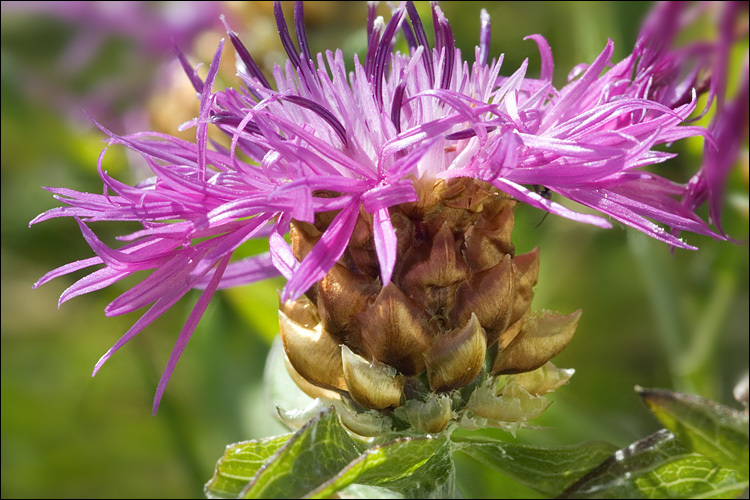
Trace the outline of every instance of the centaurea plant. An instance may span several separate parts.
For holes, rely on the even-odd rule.
[[[278,2],[275,6],[276,23],[288,61],[273,68],[270,81],[228,24],[227,34],[237,53],[239,87],[213,91],[224,41],[219,46],[203,80],[179,50],[178,55],[200,100],[200,115],[185,126],[196,128],[195,143],[152,132],[121,136],[102,127],[112,145],[121,144],[141,155],[155,176],[132,187],[105,172],[103,151],[97,167],[105,188],[102,195],[48,187],[65,205],[42,214],[31,222],[73,216],[96,256],[63,266],[43,276],[35,286],[71,272],[102,265],[63,292],[59,303],[115,283],[141,270],[154,271],[105,307],[111,317],[151,306],[95,366],[95,374],[110,356],[193,289],[203,290],[178,339],[156,390],[154,413],[178,360],[215,291],[281,275],[288,280],[280,295],[280,341],[273,356],[285,375],[314,400],[306,410],[276,407],[280,419],[300,431],[280,438],[278,445],[256,442],[227,452],[206,492],[213,495],[328,496],[352,484],[384,486],[402,494],[453,494],[451,449],[472,450],[472,443],[449,438],[452,429],[492,426],[512,430],[540,414],[550,404],[541,396],[565,383],[573,373],[548,362],[572,339],[581,311],[563,315],[529,310],[539,270],[539,250],[517,256],[511,240],[514,206],[523,203],[575,221],[609,229],[614,219],[674,248],[696,249],[677,235],[684,231],[726,239],[720,223],[722,186],[743,138],[738,132],[747,120],[747,73],[735,100],[724,100],[726,55],[734,39],[723,35],[717,43],[673,50],[671,46],[681,27],[684,5],[659,4],[642,30],[632,54],[613,62],[614,44],[610,39],[592,63],[575,66],[563,88],[554,88],[552,50],[541,34],[526,37],[537,44],[542,63],[539,78],[527,76],[528,60],[502,77],[503,55],[491,59],[489,15],[482,10],[478,45],[469,60],[456,48],[451,27],[437,3],[431,5],[434,44],[430,44],[422,21],[411,1],[394,7],[387,23],[369,3],[366,53],[347,74],[342,50],[311,54],[305,32],[303,3],[294,7],[295,43]],[[677,155],[661,147],[694,135],[706,139],[705,163],[687,187],[656,174],[656,167]],[[586,457],[587,465],[546,492],[561,493],[615,450],[601,444],[565,449],[571,457]],[[119,237],[125,244],[114,250],[98,239],[87,223],[106,220],[140,222],[142,229]],[[298,475],[288,485],[282,470],[306,442],[330,470]],[[450,473],[428,473],[430,491],[420,490],[418,465],[411,486],[400,486],[395,474],[410,458],[437,462]],[[249,450],[269,459],[263,468],[249,466],[231,482],[224,477],[231,454]],[[709,128],[691,123],[703,91],[719,107]],[[250,239],[268,240],[267,253],[232,261],[233,253]],[[378,452],[400,465],[381,468],[361,457]],[[694,212],[708,198],[715,231]],[[228,136],[227,147],[208,138],[212,127]],[[723,21],[730,24],[741,5],[726,6]],[[553,200],[551,194],[591,209],[572,209]],[[407,51],[394,50],[400,35],[406,40]]]

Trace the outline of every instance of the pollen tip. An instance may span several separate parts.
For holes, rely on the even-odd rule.
[[[95,376],[109,357],[111,351],[107,351],[98,361],[95,366],[92,372],[92,378]]]
[[[220,19],[226,30],[228,34],[230,34],[235,33],[231,29],[229,25],[225,15],[221,13],[220,18]]]

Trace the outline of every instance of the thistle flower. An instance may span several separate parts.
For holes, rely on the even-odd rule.
[[[711,139],[704,148],[704,159],[701,168],[686,185],[682,203],[692,210],[709,201],[709,218],[722,236],[728,236],[722,227],[722,205],[727,177],[748,137],[748,101],[750,94],[747,52],[738,88],[731,99],[726,98],[729,68],[729,58],[731,47],[738,39],[747,37],[748,31],[747,18],[748,5],[744,2],[723,2],[715,5],[705,4],[698,5],[704,9],[713,8],[718,18],[718,39],[712,43],[695,45],[703,50],[691,50],[691,46],[680,52],[699,52],[698,59],[705,60],[696,64],[696,68],[689,72],[693,85],[709,86],[709,103],[715,99],[717,108],[708,127]],[[653,24],[661,24],[660,28],[670,25],[669,32],[676,33],[694,15],[683,5],[678,5],[678,11],[662,13],[657,9],[651,17]],[[685,54],[673,53],[668,56],[672,66],[678,67],[676,60]],[[660,5],[661,11],[672,8]],[[701,73],[701,69],[710,76]]]
[[[291,372],[309,391],[349,397],[365,408],[415,408],[415,396],[428,387],[434,411],[446,414],[443,394],[476,382],[489,352],[491,375],[551,369],[545,363],[572,338],[579,315],[533,314],[529,308],[537,279],[538,251],[516,256],[511,239],[514,205],[522,202],[576,221],[609,229],[607,216],[675,247],[694,249],[661,226],[722,238],[694,213],[694,206],[678,201],[685,187],[643,169],[676,156],[654,148],[692,135],[712,136],[705,128],[683,124],[696,108],[697,92],[658,79],[665,55],[649,49],[660,40],[641,37],[642,45],[620,63],[612,63],[614,44],[610,40],[592,63],[574,68],[568,84],[557,90],[552,84],[553,52],[541,35],[528,36],[539,47],[542,63],[540,78],[527,77],[527,61],[508,76],[500,76],[503,56],[490,60],[490,18],[482,10],[478,45],[470,62],[455,46],[452,31],[438,4],[432,5],[435,46],[429,45],[423,25],[411,1],[394,9],[387,25],[371,3],[368,9],[368,48],[363,62],[356,56],[348,76],[341,50],[312,55],[306,37],[301,2],[294,9],[295,45],[278,2],[274,12],[288,62],[274,68],[272,85],[234,32],[227,26],[228,35],[237,52],[240,87],[212,91],[224,42],[219,46],[203,81],[180,52],[179,57],[201,101],[194,144],[155,132],[120,136],[103,128],[111,144],[121,144],[144,156],[155,177],[133,187],[111,178],[98,160],[104,194],[83,193],[64,188],[46,188],[68,206],[48,210],[31,223],[64,216],[74,217],[96,256],[60,267],[41,278],[35,287],[64,274],[104,264],[63,292],[59,303],[110,285],[140,270],[154,270],[149,276],[109,304],[104,313],[113,316],[152,306],[95,366],[95,374],[109,357],[192,289],[204,290],[180,335],[157,388],[154,412],[178,359],[215,291],[282,274],[288,280],[280,296],[280,325]],[[105,220],[139,221],[144,228],[118,238],[126,244],[115,250],[100,241],[86,223]],[[500,389],[483,385],[464,404],[489,420],[506,419],[485,403],[504,391],[516,400],[522,378]],[[268,238],[269,252],[232,262],[233,251],[252,238]],[[546,190],[594,209],[598,214],[582,213],[553,202]],[[207,140],[210,126],[232,138],[228,149]],[[407,39],[408,54],[393,50],[399,32]]]

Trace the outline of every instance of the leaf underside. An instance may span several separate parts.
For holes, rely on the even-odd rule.
[[[697,396],[658,389],[636,389],[650,410],[661,422],[668,429],[686,446],[693,451],[704,455],[712,461],[723,467],[747,472],[748,468],[749,445],[748,416],[741,412]]]
[[[669,431],[661,430],[618,451],[603,463],[565,491],[559,498],[734,498],[741,494],[748,486],[747,470],[743,472],[718,466],[704,456],[693,452],[684,445]]]

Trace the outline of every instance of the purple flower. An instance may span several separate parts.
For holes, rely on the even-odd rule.
[[[702,167],[685,186],[682,203],[693,211],[705,202],[709,201],[709,218],[722,236],[727,236],[721,225],[721,217],[725,186],[731,167],[735,164],[741,147],[747,138],[748,108],[749,89],[748,84],[748,55],[746,51],[741,80],[732,99],[725,99],[728,81],[728,61],[732,46],[740,39],[747,36],[747,25],[736,27],[749,8],[746,2],[703,2],[689,8],[683,2],[665,3],[656,6],[639,38],[636,48],[641,47],[641,66],[646,67],[651,60],[653,65],[645,72],[652,82],[661,82],[650,89],[649,96],[656,94],[668,103],[683,100],[688,88],[708,87],[708,106],[715,100],[716,110],[708,127],[709,140],[704,149],[704,158]],[[694,43],[677,50],[668,51],[669,46],[679,31],[710,8],[718,18],[718,40]],[[653,48],[648,42],[662,32],[658,48]],[[673,230],[673,234],[678,234],[679,230]]]
[[[8,1],[3,3],[2,8],[3,14],[41,14],[87,28],[73,43],[76,50],[84,52],[71,53],[68,58],[71,64],[87,63],[91,55],[89,52],[100,46],[105,38],[118,35],[123,36],[142,46],[143,51],[167,53],[171,51],[174,43],[187,44],[206,28],[216,24],[212,17],[218,10],[214,2],[197,1],[185,2],[178,8],[172,5],[141,1],[125,2],[90,1],[72,1],[62,2],[48,1],[30,2]]]
[[[198,35],[210,28],[218,28],[219,6],[217,2],[194,1],[180,3],[131,1],[127,2],[107,1],[25,2],[5,1],[1,3],[3,17],[10,25],[26,16],[33,16],[34,22],[30,25],[39,27],[38,18],[50,18],[60,24],[74,28],[73,35],[60,49],[60,54],[49,67],[37,64],[18,54],[25,64],[21,67],[24,89],[31,97],[65,113],[73,121],[90,125],[81,112],[83,108],[108,123],[119,123],[131,130],[141,130],[134,125],[146,122],[142,103],[151,92],[172,80],[166,64],[157,75],[156,69],[172,52],[174,44],[185,46],[191,45]],[[127,49],[118,54],[118,68],[115,74],[97,71],[100,57],[112,58],[112,52],[104,49],[114,40],[126,42]],[[137,68],[138,77],[133,79],[134,68]],[[89,74],[82,81],[81,77],[87,70]],[[39,33],[32,33],[32,39],[36,39]]]
[[[540,34],[527,37],[537,43],[543,64],[539,78],[527,77],[527,61],[508,76],[500,76],[503,57],[489,60],[490,18],[484,9],[481,14],[480,43],[470,61],[455,47],[452,30],[437,4],[431,8],[436,42],[432,48],[414,6],[409,2],[395,9],[387,24],[370,4],[368,12],[368,49],[363,62],[355,55],[352,73],[347,74],[341,50],[312,55],[305,34],[302,3],[295,3],[296,46],[277,2],[275,8],[276,22],[288,59],[284,66],[274,66],[272,85],[228,25],[228,35],[238,54],[239,87],[212,92],[224,44],[223,40],[203,82],[180,53],[180,58],[202,102],[199,116],[187,125],[196,127],[195,144],[154,132],[120,136],[106,130],[110,144],[121,144],[141,154],[155,176],[133,187],[111,178],[102,167],[103,151],[98,167],[105,188],[102,194],[83,193],[64,188],[46,188],[67,205],[41,214],[31,224],[56,217],[74,216],[96,256],[60,267],[41,278],[36,286],[70,272],[104,264],[63,292],[59,302],[108,286],[140,270],[154,270],[149,276],[109,304],[104,311],[109,317],[151,307],[98,362],[93,373],[118,349],[192,289],[204,290],[180,335],[160,381],[153,404],[156,409],[180,354],[215,291],[279,275],[288,278],[281,300],[296,299],[327,274],[346,251],[361,213],[371,215],[373,244],[382,287],[390,282],[396,261],[398,243],[389,208],[418,201],[417,182],[464,177],[484,181],[520,201],[567,218],[605,228],[612,227],[607,216],[672,246],[694,249],[659,225],[720,238],[693,212],[694,204],[679,202],[685,187],[644,169],[676,156],[654,147],[695,135],[713,137],[705,128],[683,124],[696,108],[696,92],[681,75],[671,52],[660,49],[658,32],[640,38],[635,52],[617,64],[611,61],[615,44],[610,40],[592,64],[576,66],[564,88],[552,86],[553,62],[551,49]],[[317,242],[299,262],[284,238],[292,220],[312,223],[324,213],[329,223]],[[127,243],[116,250],[104,245],[86,224],[102,220],[139,221],[144,228],[118,238]],[[233,251],[252,238],[269,238],[269,252],[231,262]],[[598,211],[598,215],[571,210],[540,194],[539,186]],[[217,127],[232,139],[228,149],[208,140],[208,127]],[[393,52],[397,34],[404,34],[410,53]]]

